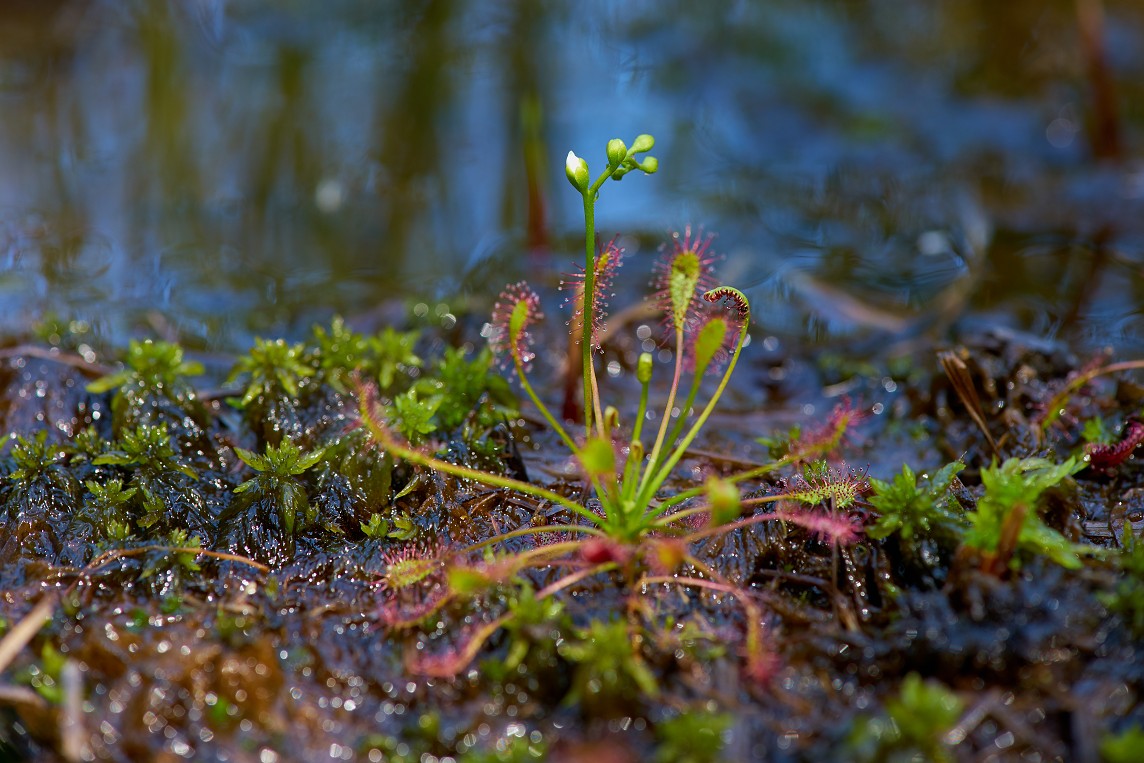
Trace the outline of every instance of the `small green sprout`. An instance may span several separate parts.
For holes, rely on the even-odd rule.
[[[576,665],[573,674],[571,691],[566,701],[595,706],[613,712],[625,707],[630,713],[631,703],[643,697],[655,698],[660,691],[654,675],[637,651],[628,624],[620,619],[608,622],[593,620],[587,629],[559,645],[559,654]]]
[[[388,326],[379,334],[368,337],[351,330],[340,316],[334,316],[328,329],[318,326],[313,328],[313,348],[309,355],[310,362],[317,370],[316,378],[327,383],[340,393],[348,393],[352,377],[359,375],[376,378],[384,394],[388,396],[404,391],[413,378],[411,370],[421,368],[424,362],[414,351],[420,336],[420,331],[400,332]]]
[[[373,514],[368,522],[360,522],[361,531],[370,539],[381,539],[386,537],[389,532],[389,523],[379,514]]]
[[[347,392],[351,374],[356,370],[367,367],[370,357],[370,342],[366,337],[351,330],[345,323],[341,316],[335,316],[332,320],[329,330],[319,326],[314,326],[312,331],[314,348],[312,352],[312,360],[317,366],[319,371],[317,378],[327,383],[339,392]]]
[[[138,491],[136,487],[124,488],[122,479],[113,479],[104,484],[91,480],[85,482],[89,494],[86,501],[87,508],[96,522],[109,522],[113,521],[122,514]]]
[[[302,516],[304,524],[308,525],[317,518],[307,496],[306,489],[297,478],[321,461],[325,452],[320,449],[306,454],[290,439],[283,439],[280,446],[268,445],[263,456],[241,448],[234,449],[240,459],[259,474],[235,488],[236,493],[251,493],[271,497],[277,502],[286,533],[293,534],[297,525],[298,515]]]
[[[924,681],[917,673],[910,673],[902,682],[899,695],[886,701],[884,716],[859,721],[851,734],[849,745],[858,761],[905,761],[922,760],[934,763],[950,763],[954,760],[951,743],[948,736],[963,712],[964,704],[958,696],[945,686],[935,681]]]
[[[413,388],[395,397],[393,402],[391,418],[400,433],[408,440],[415,445],[423,443],[428,435],[436,431],[438,427],[434,417],[442,401],[442,397],[432,396],[425,400],[419,399],[417,388]]]
[[[399,384],[408,384],[412,378],[411,371],[422,368],[424,361],[415,352],[415,348],[420,338],[420,331],[400,332],[388,326],[379,334],[370,339],[370,349],[373,356],[374,374],[378,380],[383,394],[392,394],[398,391]]]
[[[388,537],[397,540],[406,541],[411,540],[416,537],[418,528],[416,524],[408,514],[401,513],[393,518],[393,527],[389,532]]]
[[[93,465],[109,465],[131,470],[131,486],[139,488],[144,514],[138,521],[139,528],[150,528],[161,522],[180,524],[185,521],[194,521],[197,527],[205,528],[208,512],[202,495],[195,491],[186,492],[181,480],[197,478],[196,471],[184,462],[175,452],[165,425],[142,425],[124,432],[112,448],[92,461]],[[185,516],[188,509],[192,516]]]
[[[134,468],[140,471],[152,474],[163,472],[178,472],[192,479],[197,476],[195,470],[185,464],[175,452],[165,426],[140,425],[133,430],[125,431],[114,448],[94,459],[92,463],[96,465],[111,465]]]
[[[111,402],[113,427],[116,436],[121,436],[125,430],[139,425],[181,421],[188,415],[197,421],[205,421],[206,415],[187,377],[202,375],[204,370],[201,363],[185,360],[183,348],[176,344],[151,340],[133,341],[129,345],[124,369],[91,382],[87,387],[89,392],[99,394],[116,390]]]
[[[999,466],[995,463],[981,472],[984,493],[969,516],[970,526],[964,537],[964,544],[981,552],[983,570],[1000,575],[1006,568],[1017,569],[1021,563],[1021,554],[1029,556],[1044,556],[1064,567],[1074,570],[1082,566],[1079,556],[1087,548],[1072,542],[1045,524],[1038,512],[1043,497],[1051,490],[1058,487],[1086,465],[1074,457],[1059,464],[1040,458],[1031,457],[1022,459],[1010,458]]]
[[[259,398],[284,395],[295,399],[298,395],[301,381],[315,375],[315,369],[304,361],[304,348],[302,344],[289,344],[280,338],[272,341],[256,338],[254,346],[247,355],[237,361],[226,381],[229,386],[244,377],[249,377],[243,394],[236,406],[243,409]]]
[[[725,713],[716,713],[699,710],[689,710],[659,723],[654,727],[658,743],[654,759],[659,763],[717,763],[721,761],[725,738],[733,723],[733,717]]]
[[[509,386],[505,379],[493,371],[493,355],[487,347],[470,358],[463,348],[447,348],[435,365],[433,371],[418,381],[417,386],[423,393],[430,392],[440,398],[435,415],[441,429],[447,431],[457,428],[476,410],[478,417],[477,426],[486,429],[498,423],[503,417],[517,414]],[[480,405],[486,399],[490,405]]]
[[[184,351],[178,344],[149,340],[140,341],[132,340],[129,345],[125,369],[96,380],[87,385],[87,390],[96,395],[129,386],[159,390],[165,389],[179,391],[190,387],[184,378],[204,374],[202,363],[184,360]]]
[[[47,479],[51,481],[68,480],[63,465],[66,454],[65,449],[57,443],[48,441],[48,430],[41,430],[30,438],[26,438],[21,435],[16,435],[11,454],[17,468],[8,475],[12,481],[24,484],[30,484],[40,479]]]
[[[869,503],[879,514],[879,518],[867,531],[868,536],[878,540],[897,532],[906,542],[931,536],[936,532],[958,538],[967,526],[964,510],[949,490],[956,477],[966,466],[960,461],[953,461],[931,475],[916,475],[908,465],[903,465],[902,470],[890,483],[871,478],[870,483],[874,491]]]

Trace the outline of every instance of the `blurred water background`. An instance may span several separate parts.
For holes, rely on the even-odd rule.
[[[391,0],[170,0],[6,0],[0,4],[0,334],[16,342],[46,320],[82,329],[106,344],[159,334],[207,351],[244,350],[255,335],[300,335],[335,312],[374,326],[420,301],[426,317],[487,308],[505,280],[526,276],[549,282],[579,257],[580,202],[563,177],[563,156],[571,147],[599,171],[607,138],[654,132],[661,173],[605,186],[598,222],[602,236],[621,231],[634,262],[651,255],[666,232],[691,222],[717,234],[727,281],[744,285],[767,332],[796,341],[839,343],[1005,326],[1091,348],[1110,345],[1122,354],[1144,353],[1144,5],[1135,0],[775,0],[705,4],[682,0]]]

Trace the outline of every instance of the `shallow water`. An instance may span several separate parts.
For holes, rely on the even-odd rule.
[[[131,336],[158,334],[205,350],[244,350],[255,334],[295,335],[337,311],[367,326],[400,317],[405,299],[485,309],[503,281],[518,274],[550,279],[576,257],[580,207],[559,170],[569,147],[600,167],[607,138],[654,132],[661,172],[605,188],[598,217],[602,236],[624,231],[629,249],[648,254],[667,231],[691,222],[717,232],[728,280],[746,287],[769,334],[832,343],[931,334],[998,324],[1131,354],[1143,351],[1144,167],[1139,154],[1144,132],[1144,9],[1131,0],[1059,2],[731,2],[718,14],[686,2],[565,2],[275,3],[201,0],[192,3],[20,2],[0,6],[0,331],[17,338],[48,316],[90,324],[96,338],[121,346]],[[1087,46],[1081,28],[1096,29]]]

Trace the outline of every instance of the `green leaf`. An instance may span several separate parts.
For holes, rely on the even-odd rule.
[[[122,386],[132,377],[132,372],[124,370],[100,378],[91,382],[86,385],[86,391],[95,394],[102,394]]]
[[[1073,543],[1044,523],[1037,511],[1045,494],[1085,467],[1085,462],[1072,457],[1058,465],[1043,458],[1008,459],[998,467],[996,463],[982,471],[981,476],[985,491],[974,512],[970,514],[971,526],[965,537],[965,544],[989,553],[997,551],[1007,516],[1019,505],[1024,505],[1025,511],[1017,542],[1018,551],[1031,555],[1043,555],[1065,568],[1076,569],[1082,566],[1079,554],[1089,552],[1086,547]],[[1020,558],[1015,554],[1009,563],[1012,568],[1020,567]]]
[[[688,314],[694,304],[701,275],[701,265],[699,256],[695,251],[687,250],[678,253],[671,259],[667,282],[670,305],[674,327],[679,330],[686,326]]]
[[[1138,763],[1144,746],[1144,727],[1136,725],[1127,728],[1118,734],[1108,734],[1101,740],[1100,747],[1101,760],[1105,763]]]
[[[389,523],[379,514],[373,514],[368,522],[360,522],[361,531],[369,538],[374,539],[384,538],[389,531]]]
[[[392,409],[394,414],[391,418],[401,433],[411,442],[416,444],[424,441],[425,437],[438,429],[434,419],[436,412],[442,401],[441,397],[434,397],[427,400],[418,399],[417,389],[412,389],[394,398]]]
[[[704,373],[717,353],[723,347],[730,329],[727,319],[717,315],[704,323],[695,337],[694,344],[695,374],[700,375]]]
[[[242,461],[253,469],[260,472],[268,470],[270,467],[268,460],[253,452],[239,447],[235,447],[234,451]]]
[[[295,475],[299,475],[307,471],[322,460],[325,455],[325,450],[320,448],[307,455],[300,456],[297,461],[296,465],[291,473]]]
[[[741,498],[739,490],[735,484],[728,480],[713,476],[708,478],[705,484],[705,489],[710,510],[710,520],[712,526],[721,526],[737,519],[741,512]]]
[[[389,537],[396,540],[411,540],[417,535],[417,528],[412,519],[407,515],[402,515],[397,517],[393,521],[394,529],[390,531]]]
[[[597,436],[589,439],[582,448],[580,455],[580,460],[583,467],[588,474],[596,476],[614,475],[616,468],[615,451],[611,441],[606,438]]]

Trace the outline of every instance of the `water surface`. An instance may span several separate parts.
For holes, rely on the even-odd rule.
[[[88,323],[98,337],[119,345],[131,336],[160,335],[210,350],[244,350],[255,334],[298,335],[338,311],[366,327],[402,317],[407,300],[485,310],[503,281],[523,274],[550,283],[578,254],[579,201],[562,176],[563,155],[572,147],[599,169],[608,137],[655,133],[661,173],[605,187],[599,221],[602,235],[624,231],[629,249],[648,257],[666,232],[691,222],[716,232],[728,279],[747,288],[768,333],[803,341],[844,343],[925,334],[944,338],[978,326],[1002,325],[1131,354],[1143,351],[1144,177],[1144,8],[1131,0],[932,2],[801,0],[725,3],[717,13],[689,2],[287,2],[127,2],[21,0],[0,6],[0,329],[17,338],[48,317]]]

